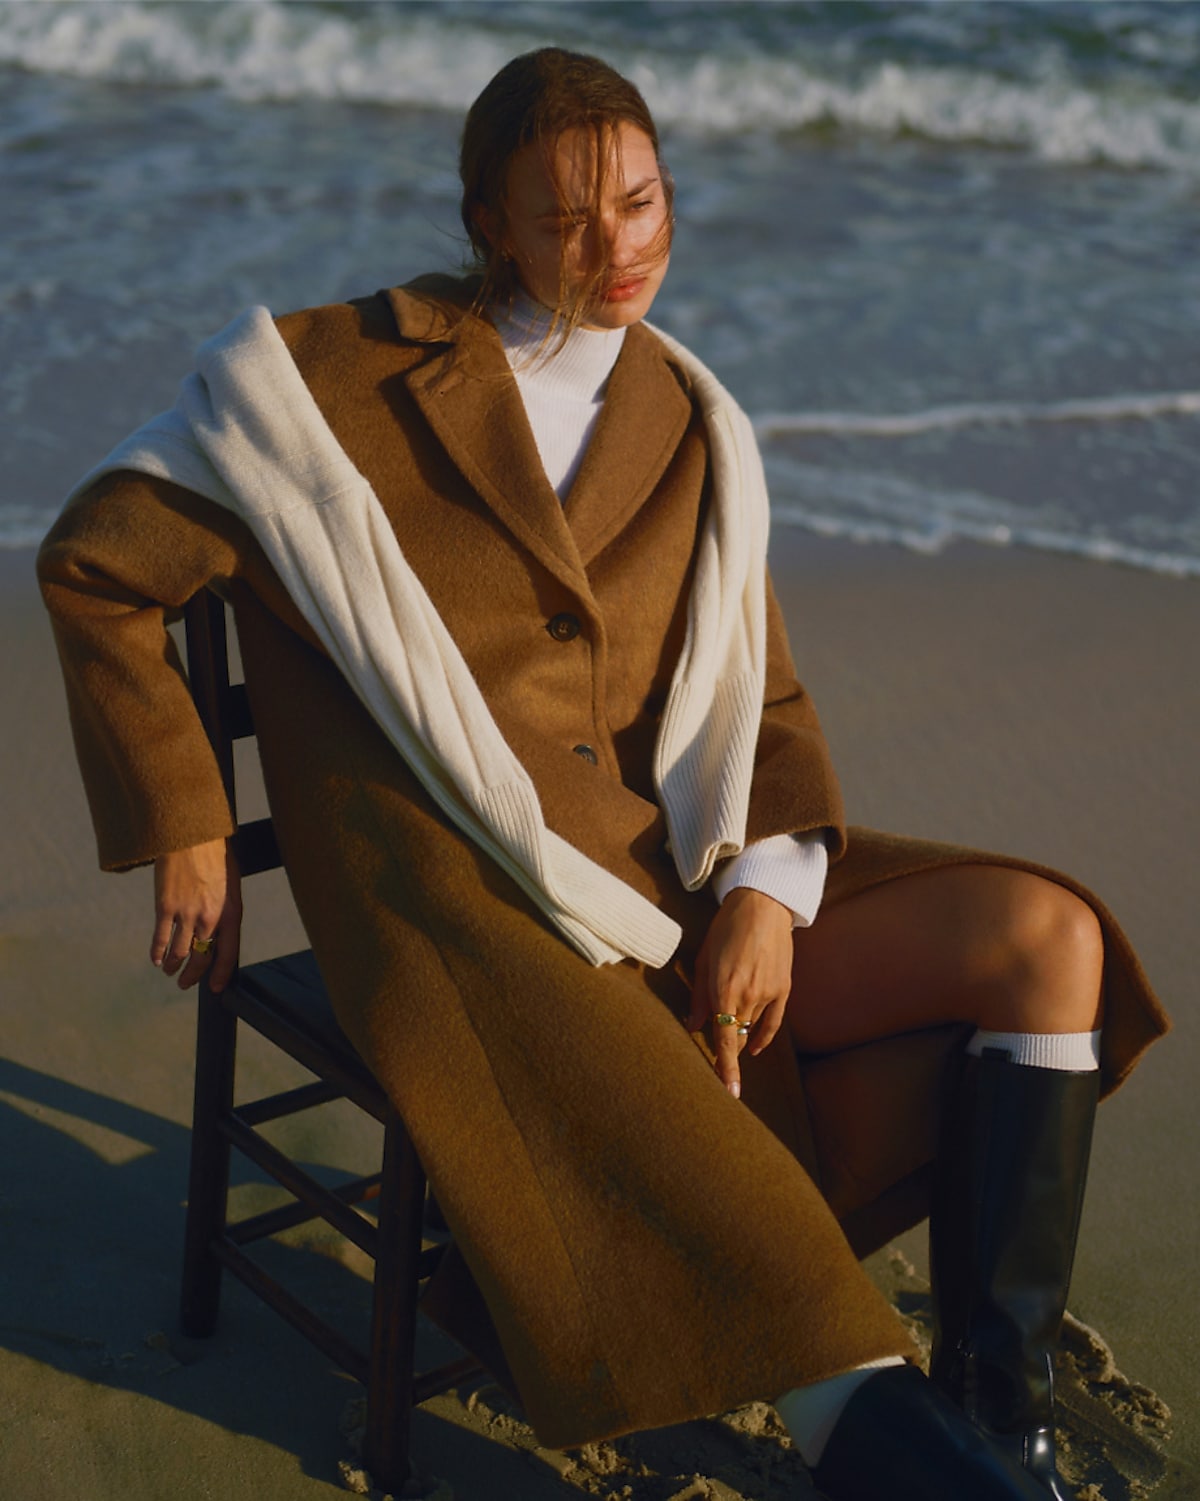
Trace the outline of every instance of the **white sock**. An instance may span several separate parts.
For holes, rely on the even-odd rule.
[[[825,1380],[790,1390],[777,1399],[774,1405],[807,1466],[811,1468],[819,1463],[827,1442],[845,1406],[861,1384],[880,1369],[906,1363],[901,1356],[883,1358]]]
[[[1101,1031],[1053,1034],[990,1031],[978,1028],[967,1044],[966,1052],[981,1057],[985,1049],[997,1049],[1006,1053],[1009,1061],[1017,1064],[1069,1072],[1085,1072],[1099,1069]]]

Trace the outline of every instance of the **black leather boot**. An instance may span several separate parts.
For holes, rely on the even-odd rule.
[[[1071,1501],[1072,1494],[1056,1469],[1052,1361],[1066,1301],[1081,1213],[1099,1081],[1098,1071],[1074,1073],[1013,1064],[1004,1053],[980,1057],[965,1056],[954,1066],[945,1109],[930,1214],[930,1254],[934,1315],[931,1379],[979,1427],[1025,1467],[1055,1501]]]
[[[1045,1491],[1028,1473],[991,1442],[913,1366],[888,1367],[863,1382],[849,1400],[829,1438],[819,1464],[812,1471],[813,1482],[829,1501],[1045,1501]]]

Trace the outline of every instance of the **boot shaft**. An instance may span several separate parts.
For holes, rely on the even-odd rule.
[[[931,1375],[974,1418],[995,1432],[1011,1432],[1052,1423],[1052,1360],[1067,1296],[1083,1202],[1099,1078],[1097,1072],[1073,1073],[1019,1065],[988,1055],[962,1057],[949,1084],[930,1215],[930,1254],[935,1314],[935,1338]]]

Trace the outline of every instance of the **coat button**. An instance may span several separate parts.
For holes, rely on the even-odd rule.
[[[581,624],[578,618],[572,614],[564,612],[556,615],[549,620],[546,627],[550,635],[557,641],[565,643],[573,640],[580,634]]]
[[[573,749],[574,753],[586,761],[593,765],[598,765],[598,757],[594,749],[589,745],[585,743],[574,745]]]

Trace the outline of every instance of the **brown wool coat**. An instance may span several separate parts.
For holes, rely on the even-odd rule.
[[[686,929],[679,963],[656,974],[631,963],[593,969],[554,933],[512,882],[444,821],[315,642],[240,521],[180,487],[125,473],[104,478],[69,507],[44,544],[39,564],[61,651],[77,744],[105,868],[123,868],[231,831],[229,813],[163,620],[203,584],[225,586],[234,604],[270,799],[295,896],[342,1023],[402,1110],[457,1241],[426,1301],[431,1313],[516,1388],[544,1443],[563,1445],[712,1412],[910,1348],[906,1334],[855,1258],[924,1215],[938,1069],[959,1034],[945,1028],[822,1059],[797,1060],[781,1040],[745,1068],[744,1101],[734,1102],[680,1024],[686,968],[714,907],[708,893],[684,894],[671,863],[648,771],[656,724],[683,632],[693,546],[707,494],[706,441],[683,376],[650,330],[630,329],[594,437],[565,507],[550,489],[498,339],[453,283],[433,278],[409,289],[282,318],[280,330],[335,434],[376,491],[404,550],[477,677],[500,728],[535,779],[549,826],[668,909]],[[793,674],[779,613],[771,602],[769,669],[747,837],[820,827],[834,830],[829,902],[909,871],[996,857],[852,829],[846,845],[839,796],[815,713]],[[1124,937],[1094,897],[1082,892],[1103,918],[1108,951],[1104,1086],[1114,1088],[1166,1022]],[[579,622],[579,634],[546,630],[560,614]]]

